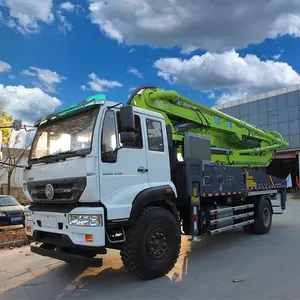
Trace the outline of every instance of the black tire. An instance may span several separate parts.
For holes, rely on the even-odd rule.
[[[253,224],[253,228],[255,233],[260,234],[267,234],[270,230],[272,223],[272,216],[273,214],[272,207],[269,200],[267,198],[263,197],[262,197],[258,203],[257,207],[256,208],[256,214],[255,221]]]
[[[255,233],[258,234],[267,234],[270,230],[272,223],[272,216],[273,214],[272,207],[269,200],[267,198],[263,197],[261,198],[260,198],[256,206],[255,207],[255,220],[253,224],[247,225],[243,227],[244,232],[251,234]]]
[[[174,266],[177,261],[180,252],[181,242],[181,235],[179,223],[171,212],[166,209],[159,207],[146,207],[141,212],[135,223],[126,233],[126,240],[122,246],[121,253],[121,257],[124,265],[131,274],[144,280],[151,280],[166,275]]]
[[[248,234],[253,234],[254,232],[253,224],[249,224],[251,225],[247,225],[243,227],[244,232]]]

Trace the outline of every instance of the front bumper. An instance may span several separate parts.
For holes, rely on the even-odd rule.
[[[25,223],[26,233],[29,239],[38,242],[40,242],[62,248],[73,249],[78,249],[101,254],[106,253],[105,246],[105,234],[104,211],[102,207],[77,207],[67,213],[63,212],[51,211],[49,208],[49,211],[35,209],[31,211],[29,207],[25,207],[25,216],[29,211],[31,214],[31,219],[26,218]],[[102,215],[102,225],[92,226],[77,226],[69,224],[69,214],[88,215]]]
[[[0,226],[4,226],[17,225],[23,225],[24,221],[24,216],[22,215],[18,216],[1,216],[0,219]]]

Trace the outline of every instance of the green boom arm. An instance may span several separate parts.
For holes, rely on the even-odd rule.
[[[152,87],[144,87],[136,90],[129,99],[128,104],[160,113],[164,116],[166,123],[172,127],[173,140],[178,142],[178,152],[180,152],[180,142],[187,131],[197,133],[210,138],[212,149],[211,160],[223,162],[227,165],[261,167],[267,167],[273,159],[275,151],[288,145],[283,138],[278,132],[263,130],[226,114],[193,101],[183,96],[172,90],[164,90],[160,88]]]

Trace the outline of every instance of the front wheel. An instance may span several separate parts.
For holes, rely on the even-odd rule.
[[[121,253],[121,257],[124,265],[130,273],[142,279],[149,280],[163,276],[169,272],[174,266],[177,261],[179,255],[181,243],[181,236],[179,223],[171,212],[166,209],[159,207],[146,207],[141,212],[135,223],[126,233],[126,240],[122,246]]]

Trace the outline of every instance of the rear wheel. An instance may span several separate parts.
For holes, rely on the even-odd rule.
[[[142,279],[148,280],[160,277],[166,274],[174,267],[179,255],[181,243],[181,236],[179,223],[171,212],[166,209],[159,207],[147,207],[142,210],[133,227],[127,230],[126,235],[126,240],[123,245],[121,251],[121,257],[124,265],[130,273]]]
[[[256,218],[254,223],[253,226],[255,232],[261,234],[265,234],[269,232],[271,227],[272,221],[272,217],[273,213],[272,211],[272,207],[269,200],[267,198],[263,197],[259,202],[256,211]]]
[[[247,225],[243,227],[244,232],[245,232],[249,234],[253,234],[254,232],[253,224],[249,224],[251,225]]]
[[[250,233],[265,234],[269,232],[272,224],[272,219],[273,213],[271,204],[268,198],[262,197],[261,197],[258,202],[257,206],[255,208],[255,220],[253,224],[245,226],[243,228],[246,233]]]

